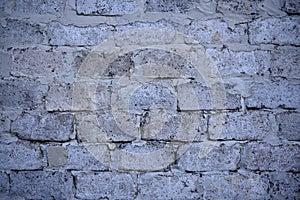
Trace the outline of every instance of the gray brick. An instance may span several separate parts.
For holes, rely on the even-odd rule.
[[[7,19],[6,22],[6,26],[0,25],[0,33],[1,37],[0,40],[1,46],[23,45],[36,44],[43,44],[45,39],[45,31],[43,26],[41,25],[36,24],[32,24],[26,21],[22,21],[13,19]]]
[[[224,140],[261,140],[271,135],[277,134],[277,127],[275,119],[275,116],[271,113],[260,111],[256,111],[252,112],[250,111],[245,114],[238,112],[229,113],[225,114],[215,114],[217,117],[214,119],[218,119],[218,115],[220,117],[225,115],[225,120],[222,129],[221,134],[215,127],[219,122],[211,118],[209,121],[209,135],[210,139],[217,140],[221,139]]]
[[[238,76],[238,77],[246,75],[252,75],[265,74],[267,71],[270,64],[270,60],[271,58],[270,54],[266,51],[253,51],[235,52],[227,49],[223,50],[208,49],[206,52],[211,56],[219,71],[223,77],[229,77]]]
[[[63,84],[57,85],[59,84],[54,84],[49,86],[49,89],[46,96],[45,106],[47,111],[68,111],[72,110],[72,95],[73,89],[72,85],[68,84]]]
[[[6,52],[0,52],[0,77],[3,78],[9,77],[10,75],[11,70],[12,62],[11,54]]]
[[[40,14],[44,14],[48,13],[51,14],[62,13],[64,10],[66,1],[64,0],[57,1],[53,0],[43,0],[45,1],[33,0],[31,1],[15,0],[13,10],[13,12],[17,13]]]
[[[300,2],[297,0],[285,0],[285,5],[283,9],[286,12],[290,14],[299,14],[300,12]]]
[[[81,62],[84,52],[79,50],[67,48],[60,48],[56,49],[50,48],[29,48],[25,49],[16,49],[13,51],[13,55],[12,74],[15,76],[27,77],[31,79],[39,81],[43,83],[55,82],[64,83],[73,83],[79,66],[79,62]]]
[[[148,12],[166,12],[179,13],[183,13],[187,12],[191,9],[196,7],[196,3],[199,3],[199,0],[175,0],[171,1],[159,0],[147,0],[145,3],[145,11]]]
[[[11,193],[28,199],[72,199],[72,176],[67,172],[62,172],[48,171],[50,172],[42,171],[21,171],[19,172],[12,172],[11,177]]]
[[[5,80],[1,80],[0,83],[0,90],[3,95],[0,96],[0,107],[2,111],[23,110],[32,110],[36,109],[41,108],[42,102],[42,98],[47,88],[47,87],[44,86],[32,81],[23,80],[19,79],[9,79]]]
[[[244,152],[242,158],[243,164],[247,169],[252,170],[259,170],[264,171],[262,170],[283,171],[300,171],[300,158],[299,156],[300,146],[296,144],[287,144],[278,146],[274,146],[264,143],[259,143],[251,142],[245,146]]]
[[[48,141],[48,140],[57,141],[66,141],[70,139],[73,132],[73,115],[68,113],[47,113],[35,114],[23,113],[17,120],[13,122],[11,127],[11,131],[17,133],[18,136],[24,139]]]
[[[289,79],[292,78],[299,78],[300,76],[300,51],[298,47],[278,47],[277,49],[271,52],[272,56],[272,60],[270,68],[271,74],[273,76],[278,77],[284,77]]]
[[[108,35],[112,29],[113,28],[106,25],[102,25],[87,27],[79,27],[72,25],[66,26],[59,23],[54,22],[49,25],[48,29],[49,31],[48,35],[50,40],[49,39],[51,45],[63,45],[72,46],[95,45],[103,41]]]
[[[4,172],[0,172],[0,199],[1,197],[1,196],[7,193],[8,193],[9,189],[9,179],[8,175]]]
[[[224,14],[230,13],[246,15],[255,17],[254,16],[258,15],[259,11],[259,3],[263,1],[261,0],[246,0],[242,1],[234,0],[228,1],[230,0],[219,0],[218,3],[217,10]]]
[[[173,172],[158,172],[141,174],[139,178],[139,193],[137,199],[178,199],[202,199],[204,193],[201,179],[199,175],[190,173],[182,173],[175,171]]]
[[[210,149],[204,147],[205,143],[193,143],[185,153],[180,157],[178,161],[178,165],[183,169],[187,171],[212,171],[235,170],[237,169],[240,157],[240,151],[241,147],[237,144],[232,145],[227,145],[223,143],[217,143]]]
[[[289,199],[298,199],[299,197],[300,179],[300,175],[298,174],[282,172],[272,172],[270,173],[263,173],[267,178],[268,176],[269,186],[269,198],[272,199],[276,200]]]
[[[123,1],[119,0],[94,0],[86,1],[76,0],[76,6],[77,14],[90,15],[116,16],[123,15],[124,15],[133,13],[137,4],[137,0],[127,0]]]
[[[290,82],[281,78],[280,80],[270,81],[257,81],[252,83],[250,87],[251,87],[250,96],[245,99],[245,103],[247,107],[253,107],[260,108],[264,107],[269,108],[275,108],[279,107],[288,108],[300,108],[300,96],[298,95],[300,92],[299,82]]]
[[[192,36],[195,40],[199,41],[200,43],[204,45],[211,44],[222,44],[243,43],[247,43],[248,40],[247,35],[247,29],[246,25],[242,24],[236,25],[234,27],[230,27],[227,23],[220,20],[218,20],[212,19],[214,20],[200,21],[195,21],[189,26],[188,27],[186,31],[188,35]]]
[[[126,173],[108,172],[93,172],[89,173],[75,173],[76,182],[76,197],[84,199],[97,199],[101,198],[116,199],[130,199],[134,197],[136,190],[136,185],[134,177],[131,175]]]
[[[66,164],[67,163],[67,159],[68,155],[66,150],[63,147],[59,146],[49,146],[47,149],[47,154],[48,162],[49,166],[61,166]]]
[[[282,113],[278,115],[277,118],[279,124],[279,128],[280,136],[286,139],[291,140],[300,140],[300,114],[298,113]]]
[[[0,165],[0,169],[7,169],[9,170],[14,169],[19,170],[38,169],[42,167],[43,165],[42,157],[41,152],[39,146],[34,144],[29,143],[13,142],[15,143],[5,144],[0,144],[0,158],[1,160]]]
[[[247,173],[243,172],[244,173],[222,173],[208,174],[203,176],[203,185],[205,193],[204,194],[204,199],[226,200],[235,199],[242,199],[246,198],[250,200],[254,200],[261,199],[261,200],[266,199],[268,187],[266,180],[261,178],[258,174],[251,173]]]
[[[253,44],[265,44],[294,45],[300,45],[299,30],[300,19],[298,16],[292,17],[287,17],[277,18],[259,19],[250,23],[249,26],[249,30],[250,36],[249,34],[250,43]]]

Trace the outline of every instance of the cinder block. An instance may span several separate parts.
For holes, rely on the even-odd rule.
[[[1,160],[0,165],[0,169],[11,170],[24,170],[39,169],[44,165],[42,156],[41,151],[38,145],[27,142],[12,142],[14,143],[6,144],[1,144],[0,147],[0,158]]]
[[[267,137],[271,135],[277,135],[278,128],[276,122],[275,117],[272,113],[261,111],[250,111],[246,113],[235,112],[215,114],[215,118],[209,118],[209,135],[210,139],[217,140],[221,139],[222,140],[262,140]],[[221,122],[213,119],[218,119],[224,115],[224,121],[222,125],[221,124],[222,130],[219,130],[219,126],[215,126]]]
[[[49,141],[66,141],[70,139],[73,133],[73,115],[68,113],[45,113],[37,114],[23,113],[17,120],[13,122],[11,127],[11,131],[17,133],[18,136],[24,139],[34,140]]]
[[[252,142],[245,145],[244,152],[242,158],[242,163],[247,169],[252,170],[257,170],[262,171],[266,170],[277,171],[299,171],[300,167],[299,160],[300,160],[299,156],[300,146],[296,144],[288,144],[272,146],[272,145],[265,143],[260,143]]]
[[[75,197],[83,199],[98,199],[102,198],[115,199],[130,199],[134,196],[137,191],[135,178],[130,174],[126,173],[110,172],[92,172],[86,173],[82,172],[74,173],[75,179],[76,180],[75,185],[76,190]]]
[[[188,171],[216,171],[233,170],[237,169],[240,158],[240,152],[241,146],[238,144],[232,144],[228,145],[225,143],[220,143],[216,142],[215,145],[207,148],[205,146],[205,142],[203,143],[193,143],[185,153],[178,159],[178,164],[183,170]]]
[[[203,192],[202,180],[198,174],[187,173],[183,173],[176,171],[172,172],[162,172],[144,173],[139,176],[139,193],[136,199],[201,199],[203,196],[204,190]]]
[[[299,45],[300,43],[299,28],[300,18],[297,16],[291,17],[293,16],[290,16],[286,17],[276,18],[258,19],[254,21],[249,24],[249,39],[251,44],[268,44],[289,45]]]
[[[92,15],[113,16],[119,16],[133,13],[137,4],[137,0],[128,0],[124,1],[118,0],[94,0],[86,1],[76,0],[76,8],[77,14],[84,15]]]
[[[71,199],[73,194],[72,193],[72,188],[73,180],[71,174],[67,172],[49,171],[15,171],[17,172],[12,172],[11,177],[11,193],[18,196],[28,199],[52,199],[50,198],[59,199]]]

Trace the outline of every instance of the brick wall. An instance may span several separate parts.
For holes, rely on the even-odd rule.
[[[296,0],[247,0],[243,1],[211,0],[76,0],[46,1],[0,0],[0,92],[0,199],[192,199],[299,199],[300,172],[300,116],[299,112],[300,106],[300,3]]]

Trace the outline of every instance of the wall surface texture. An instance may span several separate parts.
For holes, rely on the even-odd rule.
[[[300,199],[300,15],[300,2],[296,0],[0,0],[0,199],[140,199],[182,200],[187,199],[246,199]]]

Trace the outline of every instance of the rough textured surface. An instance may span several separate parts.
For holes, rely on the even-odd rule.
[[[190,199],[241,199],[266,200],[299,199],[300,145],[300,49],[300,4],[298,0],[44,0],[0,0],[0,200],[47,199],[101,200],[122,199],[142,200],[147,199],[175,200]]]
[[[59,199],[66,199],[71,197],[72,193],[72,182],[73,182],[71,174],[67,173],[56,172],[36,171],[23,171],[19,172],[12,172],[11,177],[11,193],[17,196],[29,199],[52,199],[50,198]]]

